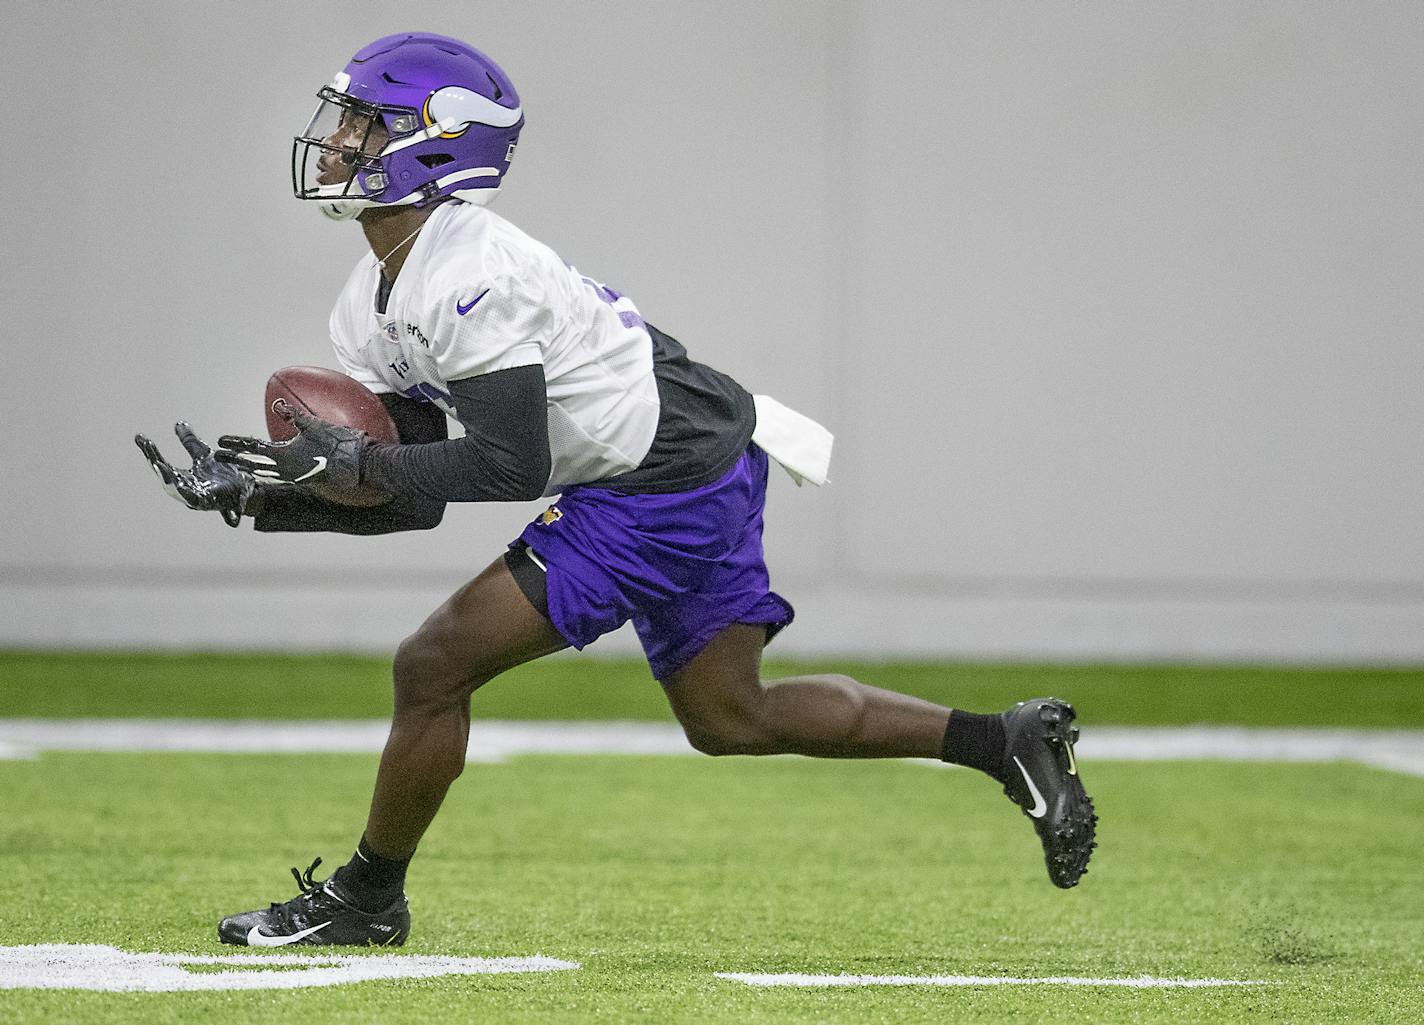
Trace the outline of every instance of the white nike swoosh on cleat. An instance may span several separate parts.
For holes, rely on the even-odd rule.
[[[1034,800],[1034,806],[1026,810],[1029,815],[1035,818],[1041,818],[1046,814],[1047,808],[1046,802],[1029,774],[1018,757],[1014,755],[1013,759],[1021,772]]]
[[[290,935],[280,936],[268,936],[262,933],[259,926],[252,927],[247,934],[247,942],[249,946],[275,947],[293,944],[331,924],[331,920]]]

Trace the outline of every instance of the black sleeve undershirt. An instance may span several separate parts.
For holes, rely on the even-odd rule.
[[[524,501],[541,497],[548,483],[552,464],[548,435],[544,370],[539,364],[498,371],[449,383],[450,393],[459,420],[466,432],[463,438],[421,444],[369,445],[362,455],[362,480],[397,496],[415,494],[440,502]]]

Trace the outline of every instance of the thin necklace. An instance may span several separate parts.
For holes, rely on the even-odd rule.
[[[378,266],[383,269],[392,255],[412,240],[420,231],[423,227],[423,221],[412,233],[388,252],[385,257],[378,260]]]

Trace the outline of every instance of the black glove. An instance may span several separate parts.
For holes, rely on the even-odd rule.
[[[288,441],[274,442],[250,437],[222,436],[219,440],[218,460],[242,466],[260,480],[276,484],[330,485],[339,489],[355,488],[360,482],[360,459],[368,437],[363,431],[330,423],[284,405],[278,411],[297,428],[298,434]]]
[[[217,461],[209,447],[195,434],[187,423],[180,421],[175,426],[175,433],[193,460],[191,470],[175,470],[162,455],[154,443],[142,435],[135,435],[135,441],[167,492],[190,509],[205,511],[218,510],[228,526],[237,527],[256,486],[252,475],[245,470]]]

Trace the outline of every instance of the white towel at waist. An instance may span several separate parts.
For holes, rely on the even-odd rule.
[[[826,484],[834,436],[820,424],[766,395],[753,395],[757,423],[751,440],[785,469],[799,487],[806,480],[818,486]]]

